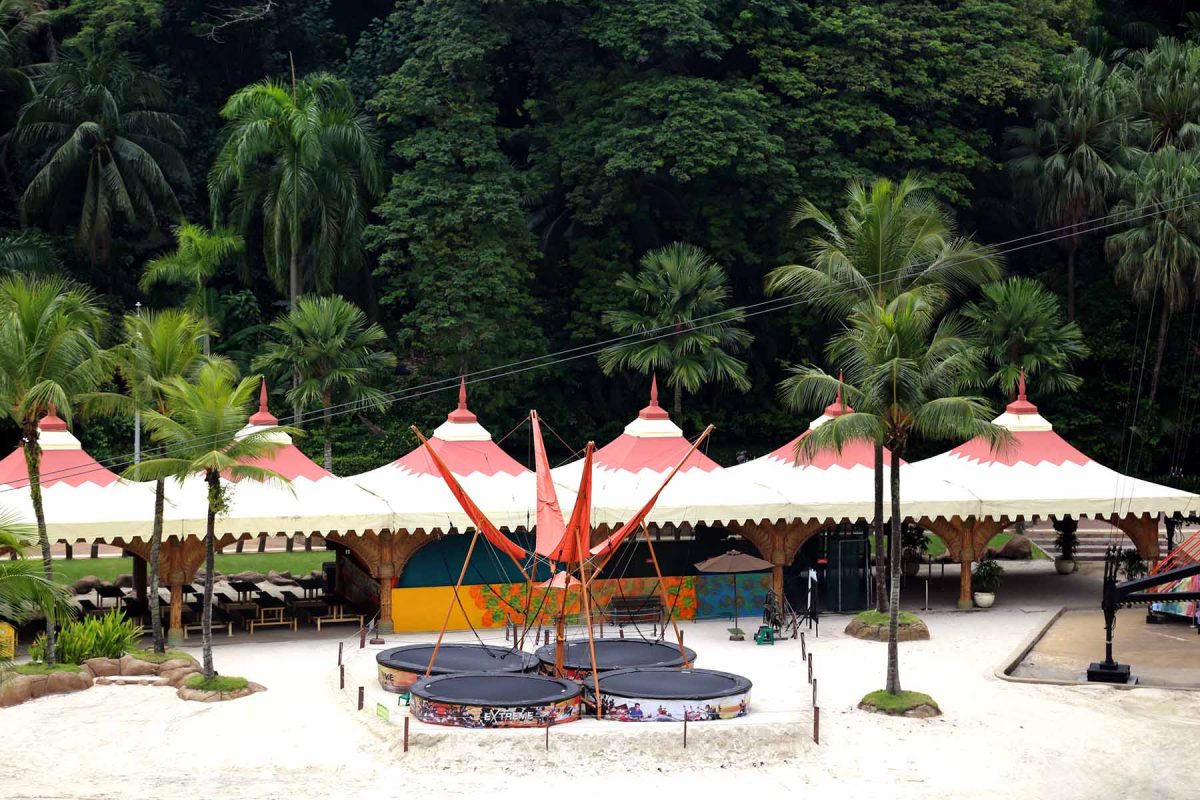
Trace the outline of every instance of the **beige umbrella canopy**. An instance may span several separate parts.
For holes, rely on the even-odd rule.
[[[736,573],[761,571],[771,569],[773,565],[767,561],[735,550],[731,550],[724,554],[712,557],[694,565],[698,571],[709,573],[731,573],[733,582],[734,628],[738,628],[738,605]]]

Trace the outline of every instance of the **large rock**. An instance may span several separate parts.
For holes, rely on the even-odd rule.
[[[160,671],[160,677],[168,685],[176,687],[181,687],[189,677],[195,674],[199,674],[199,669],[194,666],[186,666],[169,669],[164,669]]]
[[[120,663],[120,675],[125,676],[133,676],[156,675],[159,673],[159,665],[139,659],[130,655],[121,656]]]
[[[847,626],[844,631],[847,635],[864,640],[884,642],[888,640],[889,624],[873,624],[854,618]],[[897,637],[898,641],[910,641],[929,640],[930,636],[928,628],[923,621],[919,620],[913,623],[899,625]]]
[[[4,679],[0,684],[0,708],[4,708],[14,706],[32,699],[29,680],[27,676],[13,674]]]
[[[1032,542],[1028,537],[1018,534],[1014,534],[1010,540],[1004,544],[1002,548],[996,554],[998,559],[1019,560],[1028,560],[1032,558]]]
[[[80,578],[70,586],[71,591],[77,595],[84,595],[93,592],[102,585],[102,582],[97,576],[91,575]]]
[[[85,669],[72,672],[57,671],[50,673],[47,677],[46,694],[55,694],[79,691],[89,688],[93,682],[91,673]]]
[[[117,575],[113,585],[121,589],[132,589],[134,585],[132,575],[126,574]]]
[[[295,579],[288,573],[282,573],[272,570],[266,574],[266,581],[272,585],[281,586],[291,586],[296,585]]]
[[[109,677],[121,674],[121,665],[119,659],[101,658],[92,658],[84,661],[84,665],[91,673],[94,677]]]
[[[22,676],[29,681],[29,685],[31,698],[36,699],[47,695],[47,687],[48,681],[46,675],[33,675],[31,676]]]
[[[246,571],[227,576],[229,581],[249,582],[254,583],[262,583],[267,581],[267,577],[260,572]]]
[[[218,692],[204,691],[181,686],[177,691],[177,696],[185,700],[208,703],[239,699],[255,693],[267,690],[262,685],[252,682],[248,682],[246,687],[232,692]]]
[[[159,667],[160,673],[169,670],[183,668],[198,668],[198,662],[190,657],[185,658],[180,658],[165,660]]]

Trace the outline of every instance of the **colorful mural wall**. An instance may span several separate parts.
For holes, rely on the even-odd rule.
[[[771,586],[771,573],[744,573],[739,575],[725,574],[704,574],[696,577],[697,619],[732,618],[734,609],[734,582],[736,578],[738,615],[742,619],[761,618],[766,595]]]

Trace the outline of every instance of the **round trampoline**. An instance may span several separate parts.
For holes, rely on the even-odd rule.
[[[442,643],[430,677],[464,672],[483,673],[520,673],[535,669],[539,663],[537,657],[532,654],[507,648],[466,643]],[[434,651],[434,644],[414,644],[384,650],[376,656],[379,682],[384,690],[399,693],[408,692],[414,683],[424,675]]]
[[[679,646],[662,641],[650,641],[639,639],[601,638],[594,640],[597,670],[601,673],[628,668],[673,667],[690,667],[695,661],[696,653],[687,647],[681,655]],[[563,664],[564,676],[577,679],[592,674],[592,661],[587,638],[565,641]],[[535,654],[541,662],[543,673],[553,673],[555,665],[555,644],[549,644],[538,649]]]
[[[474,728],[538,727],[574,721],[579,718],[581,689],[574,681],[524,673],[469,672],[418,679],[411,689],[410,711],[418,720],[433,724]]]
[[[600,701],[604,718],[625,721],[698,721],[737,718],[748,713],[751,682],[743,676],[713,670],[669,668],[633,668],[604,673],[599,678]],[[583,688],[585,699],[595,708],[592,685],[585,681]]]

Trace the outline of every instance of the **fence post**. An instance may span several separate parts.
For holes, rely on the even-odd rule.
[[[810,684],[812,683],[813,677],[812,654],[808,654],[807,661],[808,670],[807,679]]]
[[[550,724],[545,725],[545,749],[548,753],[549,747],[549,742]]]
[[[366,630],[365,626],[360,628],[359,635],[360,633],[360,649],[364,649],[366,641]]]
[[[815,676],[812,680],[812,703],[813,707],[817,707],[817,686],[818,682]]]
[[[343,664],[339,664],[339,688],[344,690],[345,684],[345,669]]]
[[[405,714],[403,728],[403,752],[408,752],[409,748],[409,724],[410,718]]]
[[[813,707],[813,737],[814,743],[819,744],[820,740],[819,729],[820,731],[820,710],[819,706]]]
[[[686,750],[687,746],[688,718],[685,712],[683,732],[683,746]]]
[[[365,687],[359,685],[358,690],[358,710],[361,711],[364,706],[364,699]]]
[[[806,659],[807,657],[805,634],[804,632],[800,632],[799,636],[801,644],[802,650],[802,659]]]
[[[343,661],[343,642],[339,641],[338,646],[338,666],[342,665]]]

